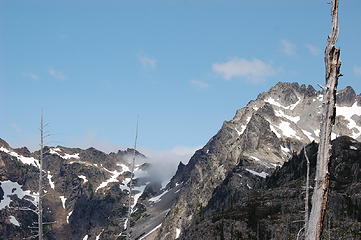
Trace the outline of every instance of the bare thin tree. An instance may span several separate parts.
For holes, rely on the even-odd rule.
[[[43,174],[43,157],[44,137],[44,126],[43,113],[41,114],[40,133],[40,148],[39,167],[39,187],[38,206],[38,232],[39,240],[42,240],[43,238],[43,210],[42,206],[43,190],[42,176]]]
[[[306,240],[317,240],[321,239],[323,228],[323,222],[327,206],[329,187],[329,166],[331,151],[331,134],[333,125],[334,125],[336,113],[336,92],[339,76],[341,76],[340,71],[341,64],[340,59],[340,49],[336,48],[335,44],[338,38],[339,31],[338,14],[338,10],[339,0],[332,0],[331,5],[332,27],[331,34],[329,35],[325,51],[326,82],[326,86],[322,86],[323,90],[323,103],[321,117],[322,117],[320,127],[320,140],[317,159],[315,185],[312,200],[312,207],[306,234]]]
[[[137,118],[136,129],[135,139],[133,151],[133,156],[131,166],[131,173],[129,185],[129,192],[128,207],[127,226],[127,239],[130,240],[131,238],[130,225],[131,221],[132,205],[132,199],[133,181],[134,173],[136,156],[136,152],[138,135],[138,126],[139,118]]]
[[[305,193],[305,211],[304,220],[305,222],[304,227],[304,231],[307,232],[308,225],[309,219],[309,177],[310,167],[310,163],[306,150],[305,146],[304,148],[304,154],[306,161],[307,167],[306,172],[306,176]]]
[[[306,161],[306,177],[305,190],[305,194],[304,219],[304,226],[298,231],[297,238],[295,239],[299,240],[302,232],[306,235],[308,225],[309,217],[309,178],[310,164],[308,156],[306,151],[306,147],[304,147],[303,150],[304,150],[304,154]]]

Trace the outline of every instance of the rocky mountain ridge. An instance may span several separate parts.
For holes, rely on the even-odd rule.
[[[194,217],[199,211],[207,206],[215,189],[223,182],[229,172],[245,158],[249,163],[248,172],[260,176],[267,176],[289,159],[294,152],[299,152],[304,146],[312,141],[318,141],[320,118],[320,112],[323,100],[321,91],[317,91],[311,86],[300,85],[296,83],[278,83],[267,92],[260,94],[256,100],[250,102],[243,108],[237,111],[233,119],[225,122],[217,134],[201,149],[196,152],[187,165],[180,165],[176,174],[168,185],[171,187],[180,182],[183,186],[179,197],[173,206],[159,230],[157,239],[177,239],[183,231],[189,227]],[[361,141],[361,95],[357,95],[350,86],[337,93],[337,114],[335,127],[332,135],[333,139],[342,135],[350,136]],[[251,180],[248,184],[250,188],[254,187]]]
[[[129,190],[128,186],[130,179],[130,160],[133,155],[133,149],[107,154],[93,148],[84,150],[77,148],[58,147],[44,147],[43,169],[44,195],[44,221],[53,223],[46,226],[45,239],[120,239],[124,234],[128,209]],[[36,210],[37,204],[39,165],[39,152],[32,153],[26,148],[13,149],[4,140],[0,139],[0,203],[1,239],[18,239],[33,236],[30,226],[34,226],[37,216],[32,210]],[[132,207],[132,226],[136,222],[152,198],[160,194],[161,185],[153,180],[149,173],[151,166],[146,160],[145,156],[136,151],[137,164],[135,168]],[[22,212],[18,207],[32,209]],[[152,187],[152,191],[146,190]]]
[[[225,225],[208,224],[210,218],[238,206],[249,199],[249,193],[253,191],[265,191],[261,186],[267,177],[279,173],[279,168],[300,152],[305,145],[318,140],[322,94],[311,86],[300,85],[296,83],[279,83],[266,92],[262,93],[243,108],[239,109],[232,120],[224,122],[218,133],[201,149],[196,152],[187,164],[180,163],[176,173],[165,188],[151,177],[151,166],[142,154],[137,152],[137,159],[142,159],[136,166],[132,207],[131,232],[132,239],[152,240],[157,239],[197,239],[200,225],[216,233],[213,227],[219,228]],[[130,179],[129,156],[133,154],[133,149],[107,154],[93,148],[86,149],[58,147],[45,147],[44,168],[44,183],[47,194],[44,201],[45,209],[45,221],[54,223],[46,227],[46,239],[124,239],[129,192],[128,185]],[[16,207],[28,207],[35,210],[36,202],[39,151],[32,153],[26,148],[13,149],[4,140],[0,139],[0,232],[7,239],[18,239],[32,235],[29,227],[37,218],[31,211],[18,211]],[[361,141],[361,95],[357,95],[350,86],[337,93],[337,114],[333,137],[345,135]],[[243,229],[251,234],[249,240],[254,234],[254,224],[250,227],[234,220],[231,226],[236,227],[241,224]],[[222,231],[230,236],[233,230]]]

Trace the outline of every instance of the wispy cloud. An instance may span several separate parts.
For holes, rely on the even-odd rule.
[[[138,58],[138,59],[143,68],[149,70],[154,70],[157,66],[157,59],[143,55]]]
[[[354,66],[353,71],[355,75],[360,76],[361,76],[361,66]]]
[[[68,39],[69,37],[69,35],[65,33],[58,33],[57,35],[59,39],[64,40]]]
[[[296,55],[296,46],[294,44],[287,40],[283,39],[282,41],[281,39],[281,51],[285,54],[289,56],[293,56]]]
[[[11,128],[12,128],[18,133],[22,132],[21,131],[21,129],[19,125],[15,123],[11,123],[13,124],[10,124]]]
[[[315,56],[318,56],[320,53],[320,49],[317,47],[311,44],[307,44],[306,47],[310,53],[311,54]]]
[[[151,177],[155,180],[161,181],[163,186],[168,183],[171,178],[176,172],[179,161],[186,165],[190,159],[197,149],[202,148],[200,147],[175,146],[174,148],[166,150],[157,150],[144,148],[139,151],[146,155],[147,159],[146,161],[153,165],[151,173]]]
[[[277,70],[270,64],[258,59],[249,60],[242,58],[234,58],[230,60],[222,63],[217,63],[213,64],[212,68],[214,72],[222,76],[225,80],[229,80],[233,78],[240,77],[246,78],[248,80],[254,83],[258,83],[263,81],[267,78],[276,74]]]
[[[36,74],[31,72],[27,72],[29,73],[24,73],[24,75],[25,77],[30,78],[34,80],[39,80],[40,79],[39,75]]]
[[[199,88],[208,88],[209,86],[209,84],[203,81],[197,80],[192,80],[190,81],[191,85],[192,85]]]
[[[66,75],[62,72],[53,68],[49,68],[48,71],[49,75],[54,78],[58,80],[62,80],[66,79]]]

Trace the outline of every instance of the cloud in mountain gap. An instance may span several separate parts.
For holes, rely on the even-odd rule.
[[[164,187],[175,173],[177,169],[178,164],[182,161],[185,165],[189,160],[195,152],[197,150],[201,148],[201,147],[176,146],[171,149],[167,150],[157,150],[144,148],[139,150],[139,151],[147,156],[146,162],[152,164],[151,176],[155,179],[154,180],[162,182],[162,186]]]

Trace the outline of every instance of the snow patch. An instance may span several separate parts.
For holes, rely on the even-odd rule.
[[[246,120],[246,123],[240,127],[240,130],[235,127],[234,128],[239,136],[245,131],[246,127],[249,122],[251,118],[251,116],[248,116]]]
[[[242,134],[242,131],[239,131],[235,126],[234,128],[239,136]],[[240,127],[243,128],[243,126]],[[241,130],[242,130],[242,129],[241,128]]]
[[[134,187],[134,190],[139,191],[139,193],[135,194],[133,198],[133,202],[134,201],[131,207],[131,212],[133,212],[133,210],[137,203],[140,196],[142,195],[147,184],[139,187]]]
[[[259,158],[252,156],[250,156],[251,158],[255,160],[260,162],[261,160]]]
[[[27,196],[26,200],[31,202],[34,206],[37,206],[38,199],[37,195],[39,194],[35,193],[35,194],[28,190],[24,191],[23,189],[22,191],[22,185],[21,185],[16,182],[13,182],[8,180],[6,181],[0,182],[1,183],[1,187],[4,193],[3,198],[0,202],[0,210],[4,209],[4,208],[9,206],[12,200],[11,200],[10,196],[15,195],[20,199],[22,199]],[[30,197],[31,199],[27,198]]]
[[[11,223],[16,226],[20,227],[20,224],[14,216],[10,216],[9,219],[10,223]]]
[[[109,169],[103,168],[107,171],[112,174],[111,178],[110,178],[107,180],[103,182],[99,185],[95,191],[96,192],[100,189],[106,187],[109,183],[114,182],[118,182],[118,179],[117,178],[123,173],[116,170],[112,171],[107,170]]]
[[[337,135],[335,133],[331,132],[331,140],[333,140],[337,138]]]
[[[181,231],[179,228],[176,228],[176,235],[175,239],[178,239],[180,235]]]
[[[274,99],[270,97],[266,99],[263,101],[270,103],[270,104],[278,107],[285,108],[284,106],[279,103],[280,102],[275,101],[275,99]]]
[[[160,201],[162,197],[163,196],[169,191],[167,190],[165,191],[159,195],[151,198],[147,201],[150,201],[155,203]]]
[[[123,184],[118,187],[122,190],[128,190],[129,192],[129,188],[128,185],[130,181],[130,178],[126,178],[122,183]]]
[[[307,136],[310,141],[314,141],[315,140],[312,136],[312,133],[311,133],[307,131],[302,129],[303,133]]]
[[[288,153],[290,153],[290,149],[286,147],[280,146],[282,151]]]
[[[270,128],[273,133],[275,133],[278,138],[279,138],[283,137],[281,135],[275,127],[271,124],[270,123]]]
[[[298,98],[297,102],[293,104],[291,104],[288,108],[288,109],[293,110],[294,110],[297,105],[302,101],[300,100],[302,99]]]
[[[350,149],[353,150],[359,150],[354,146],[350,146]]]
[[[247,185],[248,189],[252,189],[252,188],[247,182]]]
[[[161,227],[162,223],[160,224],[154,228],[145,235],[140,238],[139,240],[141,240],[145,238],[151,234],[159,228]]]
[[[289,137],[294,137],[298,139],[301,139],[299,138],[301,137],[297,136],[297,132],[292,128],[291,127],[289,122],[282,121],[278,126],[279,128],[282,132],[284,136]]]
[[[121,164],[118,163],[115,165],[120,166],[122,167],[122,171],[124,172],[128,171],[129,173],[130,171],[129,167],[124,164],[120,163]]]
[[[69,225],[69,219],[73,212],[74,211],[70,211],[67,215],[66,220],[66,221]]]
[[[100,239],[100,235],[103,233],[104,229],[102,229],[102,231],[96,236],[96,240],[99,240]]]
[[[65,153],[64,157],[63,155],[62,158],[67,159],[71,159],[72,158],[77,159],[81,158],[79,157],[79,153],[73,154],[69,154]]]
[[[66,199],[64,196],[60,196],[60,199],[62,203],[63,208],[65,209],[65,205],[67,197]]]
[[[87,176],[81,175],[77,176],[83,180],[83,184],[87,182],[88,181],[86,177]]]
[[[81,240],[88,240],[88,235],[85,235],[83,239]]]
[[[269,175],[268,174],[262,171],[261,173],[248,169],[244,169],[246,170],[252,174],[260,177],[265,178]]]
[[[299,116],[295,116],[295,117],[285,114],[283,111],[279,110],[275,110],[275,115],[278,117],[285,118],[295,123],[297,123],[300,119],[300,117]]]
[[[28,165],[32,165],[36,167],[39,167],[40,165],[38,160],[34,158],[30,157],[26,157],[19,154],[13,151],[7,149],[3,147],[0,147],[0,151],[4,152],[14,157],[15,157],[24,164]]]
[[[266,99],[263,101],[270,103],[272,105],[282,108],[287,109],[294,110],[294,109],[301,101],[300,97],[299,99],[298,97],[298,101],[295,103],[288,106],[284,106],[278,102],[274,99],[270,97]]]
[[[80,157],[79,158],[79,153],[72,154],[64,153],[64,155],[60,154],[61,150],[60,148],[50,148],[49,153],[52,154],[57,155],[64,159],[70,159],[74,158],[75,159],[79,159]]]
[[[356,101],[351,107],[342,107],[336,106],[336,115],[344,117],[348,122],[348,128],[351,129],[353,138],[357,138],[361,136],[361,127],[357,125],[356,121],[353,119],[352,118],[354,115],[361,116],[361,106],[358,106]]]
[[[123,229],[126,230],[127,228],[128,219],[127,217],[124,223]]]
[[[50,171],[47,171],[48,174],[47,175],[48,180],[51,188],[54,189],[55,189],[55,185],[53,181],[52,180],[52,174],[51,176]]]
[[[317,129],[315,130],[314,131],[315,135],[318,136],[320,135],[320,131],[321,130]]]

